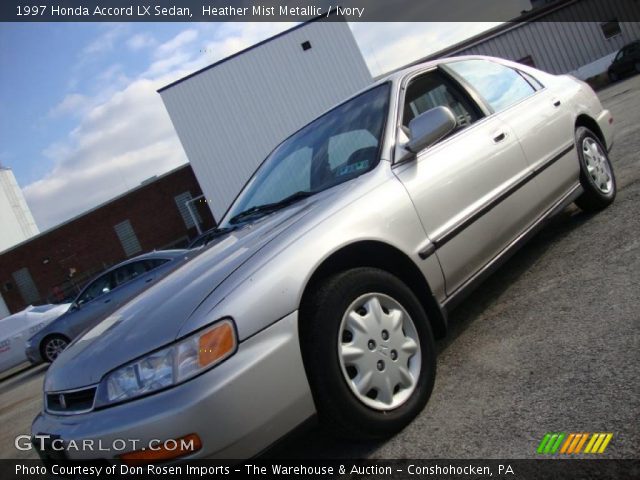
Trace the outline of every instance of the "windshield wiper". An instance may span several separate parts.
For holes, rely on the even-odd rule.
[[[244,219],[256,215],[260,215],[270,213],[299,200],[311,196],[317,192],[312,191],[298,191],[277,202],[254,206],[244,211],[237,214],[230,219],[228,223],[231,224],[235,224]]]

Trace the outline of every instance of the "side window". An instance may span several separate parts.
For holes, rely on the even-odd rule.
[[[163,259],[157,258],[155,259],[148,259],[143,261],[145,273],[152,270],[168,262],[170,260],[166,259]],[[205,237],[205,241],[206,239],[208,237]]]
[[[484,60],[465,60],[450,63],[446,65],[466,80],[479,92],[496,112],[503,110],[533,94],[535,90],[516,70],[495,62]]]
[[[77,300],[78,305],[84,304],[109,292],[115,287],[113,280],[113,271],[103,275],[87,286]]]
[[[440,106],[445,106],[451,109],[457,119],[458,127],[466,127],[481,117],[476,107],[469,98],[437,72],[429,72],[415,79],[409,84],[405,97],[403,115],[403,126],[407,127],[413,118],[433,108]]]
[[[529,74],[523,71],[518,70],[518,73],[537,91],[542,89],[543,85],[535,78]]]
[[[130,281],[140,275],[146,273],[144,261],[137,261],[122,266],[113,271],[114,282],[116,287],[124,284]]]

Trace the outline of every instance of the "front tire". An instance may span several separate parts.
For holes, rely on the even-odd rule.
[[[619,79],[619,78],[618,74],[613,71],[609,71],[608,74],[609,79],[610,83],[614,83],[618,81]]]
[[[333,433],[352,438],[383,438],[395,434],[407,425],[424,407],[432,391],[436,372],[436,360],[435,345],[429,321],[420,303],[410,289],[396,277],[385,271],[373,268],[363,267],[346,271],[329,278],[317,289],[305,311],[311,312],[308,318],[302,318],[301,335],[304,361],[321,424]]]
[[[580,165],[580,182],[583,188],[584,192],[575,202],[583,211],[594,212],[604,209],[614,201],[617,189],[615,177],[606,149],[595,134],[585,127],[579,127],[576,131],[576,143]]]
[[[51,335],[45,338],[42,343],[40,348],[42,357],[44,361],[48,363],[52,363],[69,344],[69,339],[63,335],[55,334],[56,335]]]

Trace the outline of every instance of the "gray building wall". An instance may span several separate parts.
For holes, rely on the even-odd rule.
[[[621,34],[606,40],[599,22],[587,21],[581,23],[574,20],[579,19],[600,18],[617,19],[640,18],[640,2],[633,2],[622,0],[579,0],[527,23],[516,23],[486,38],[481,38],[470,46],[454,47],[442,52],[438,52],[437,56],[448,56],[477,54],[495,56],[517,61],[530,55],[536,67],[554,74],[573,72],[582,67],[614,53],[629,42],[640,38],[640,22],[628,22],[620,21]]]
[[[370,84],[372,79],[363,57],[347,24],[343,22],[312,21],[159,91],[188,158],[215,217],[219,221],[231,202],[260,163],[279,142],[335,104]],[[310,42],[311,48],[303,51],[302,42]]]

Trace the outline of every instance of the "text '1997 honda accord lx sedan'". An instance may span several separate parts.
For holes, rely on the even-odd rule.
[[[616,184],[607,152],[612,143],[612,117],[585,83],[568,76],[555,76],[518,64],[486,57],[457,57],[410,67],[381,80],[311,122],[276,147],[245,186],[224,217],[218,231],[200,254],[101,322],[61,354],[45,375],[44,410],[33,422],[32,434],[69,443],[91,438],[105,449],[119,439],[136,439],[137,443],[117,451],[66,450],[70,459],[107,458],[113,460],[191,458],[240,458],[254,455],[314,414],[333,433],[360,438],[381,438],[398,432],[420,412],[431,394],[436,371],[435,339],[446,333],[447,313],[470,289],[554,214],[573,201],[588,212],[603,209],[615,199]],[[167,439],[186,448],[143,449],[147,442]]]

